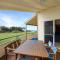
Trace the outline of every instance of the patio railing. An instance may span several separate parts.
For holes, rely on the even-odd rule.
[[[19,35],[8,37],[0,39],[0,46],[6,44],[11,43],[13,41],[18,40],[16,39],[26,40],[26,34],[22,33],[23,34]],[[27,39],[33,38],[32,37],[33,34],[32,33],[27,33]]]
[[[22,35],[17,35],[10,37],[0,39],[0,56],[1,58],[4,54],[5,53],[4,48],[5,46],[14,41],[20,39],[22,43],[23,42],[26,40],[26,34],[24,33],[20,34]],[[32,37],[35,33],[27,33],[27,39],[31,39]]]

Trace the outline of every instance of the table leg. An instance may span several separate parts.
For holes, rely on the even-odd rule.
[[[17,60],[21,60],[22,59],[22,55],[19,55],[19,59]]]
[[[38,58],[35,58],[35,60],[38,60]]]
[[[42,59],[43,60],[43,56]]]
[[[18,54],[16,54],[16,60],[17,60]]]
[[[55,57],[55,60],[56,60],[56,54],[55,55],[54,59]]]
[[[21,60],[21,55],[17,54],[16,55],[16,60]]]

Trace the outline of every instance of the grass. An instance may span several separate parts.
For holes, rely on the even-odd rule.
[[[0,33],[0,45],[5,43],[9,43],[8,42],[18,39],[17,38],[18,35],[20,39],[20,36],[26,35],[25,34],[25,32],[21,32],[15,33],[11,32],[13,33]],[[23,34],[24,35],[22,35],[22,34]]]
[[[0,33],[0,40],[5,38],[15,36],[23,34],[24,32],[12,33],[14,32],[10,33]]]
[[[13,32],[9,33],[0,33],[0,45],[13,41],[19,38],[20,39],[24,37],[22,36],[26,36],[26,32],[18,32],[16,33]],[[30,35],[35,33],[28,32],[27,34]]]

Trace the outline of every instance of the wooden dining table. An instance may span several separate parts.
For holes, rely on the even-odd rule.
[[[38,40],[28,40],[26,41],[22,44],[14,51],[16,54],[17,56],[17,54],[22,55],[32,56],[37,57],[48,58],[48,53],[45,47],[44,48],[44,44]],[[42,60],[43,60],[43,59],[42,58]]]

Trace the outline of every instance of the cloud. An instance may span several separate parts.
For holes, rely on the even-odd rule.
[[[18,27],[22,26],[20,27],[25,27],[25,21],[29,19],[31,17],[35,15],[35,13],[23,12],[10,11],[0,11],[0,26],[5,26],[9,27],[14,26],[20,26]]]
[[[13,17],[14,16],[10,16],[5,14],[0,14],[0,19],[5,22],[5,26],[9,27],[13,26],[17,26],[17,25],[14,20]]]

